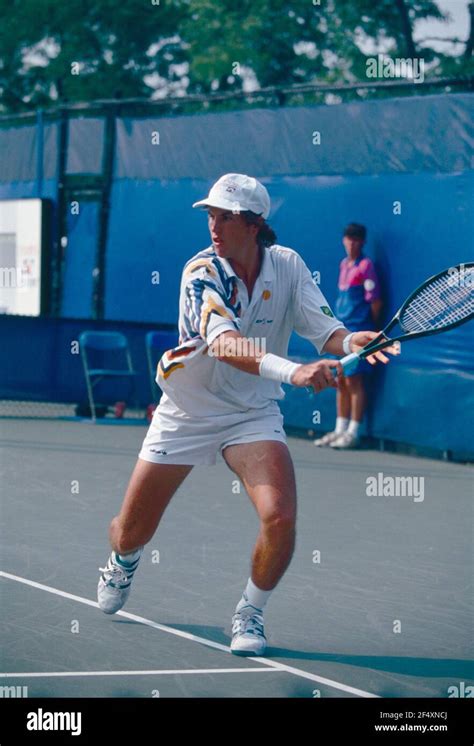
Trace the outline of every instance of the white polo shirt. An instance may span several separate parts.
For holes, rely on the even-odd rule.
[[[265,337],[265,351],[284,357],[288,356],[288,342],[293,331],[312,342],[320,354],[326,342],[336,329],[345,327],[334,316],[326,300],[300,255],[290,248],[274,245],[264,249],[263,262],[250,299],[244,282],[236,275],[228,261],[217,256],[212,246],[198,253],[185,264],[181,280],[179,318],[179,346],[164,353],[158,365],[156,381],[164,393],[159,406],[175,405],[184,416],[212,416],[265,408],[270,402],[285,398],[280,383],[244,372],[208,354],[209,345],[224,331],[237,329],[244,337],[260,340]]]

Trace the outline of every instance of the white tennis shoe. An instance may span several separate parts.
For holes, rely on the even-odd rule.
[[[328,433],[322,437],[317,439],[313,441],[314,445],[321,447],[330,445],[333,441],[337,439],[342,433],[337,432],[333,431]]]
[[[340,435],[339,435],[337,439],[333,440],[329,445],[330,448],[339,449],[350,449],[357,448],[360,442],[358,437],[353,434],[346,431]]]
[[[105,568],[99,568],[102,574],[100,577],[98,585],[98,601],[99,607],[105,614],[114,614],[123,607],[129,596],[134,573],[138,566],[140,557],[130,564],[124,562],[120,560],[116,552],[112,551]],[[140,555],[144,549],[140,548]]]
[[[262,612],[251,605],[241,607],[232,617],[232,631],[231,652],[236,655],[247,656],[260,656],[264,654],[267,644],[264,633],[263,618]]]

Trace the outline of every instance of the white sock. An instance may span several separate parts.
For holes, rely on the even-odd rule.
[[[357,421],[353,420],[351,420],[347,429],[348,433],[357,437],[361,423]]]
[[[339,417],[339,415],[336,419],[336,423],[335,432],[339,434],[342,434],[347,428],[349,424],[349,418]]]
[[[251,578],[249,578],[246,588],[237,606],[237,611],[244,606],[249,604],[262,611],[264,608],[273,590],[265,591],[258,588],[253,582]]]
[[[141,547],[136,550],[130,553],[124,554],[117,554],[118,559],[125,564],[132,564],[137,561],[140,557],[143,551],[143,547]]]

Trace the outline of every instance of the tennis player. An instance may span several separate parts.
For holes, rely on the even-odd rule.
[[[250,576],[233,614],[231,652],[238,655],[263,655],[266,645],[262,614],[269,598],[290,563],[295,544],[296,500],[295,476],[277,401],[283,398],[282,383],[311,388],[316,392],[338,385],[343,373],[339,361],[322,359],[305,365],[287,360],[288,340],[293,330],[311,341],[319,352],[340,356],[358,350],[375,337],[375,331],[351,333],[335,318],[299,253],[276,244],[276,236],[266,221],[270,211],[270,199],[266,188],[254,178],[240,174],[225,174],[214,184],[208,196],[192,206],[206,208],[212,245],[195,255],[184,267],[180,289],[179,346],[164,353],[158,365],[157,381],[163,393],[144,441],[120,511],[110,524],[111,554],[98,582],[98,604],[105,613],[113,614],[123,606],[129,596],[131,583],[145,545],[151,540],[171,498],[195,465],[214,465],[219,453],[243,484],[257,512],[261,528],[252,555]],[[370,361],[389,361],[380,351]]]

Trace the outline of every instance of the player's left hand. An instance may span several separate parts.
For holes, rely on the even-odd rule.
[[[350,346],[352,352],[358,352],[370,342],[378,336],[381,332],[371,331],[361,331],[353,334]],[[389,358],[383,353],[388,353],[392,355],[399,355],[401,351],[401,346],[399,342],[396,342],[388,346],[382,351],[380,350],[365,358],[370,364],[374,365],[378,361],[385,364],[389,362]]]

